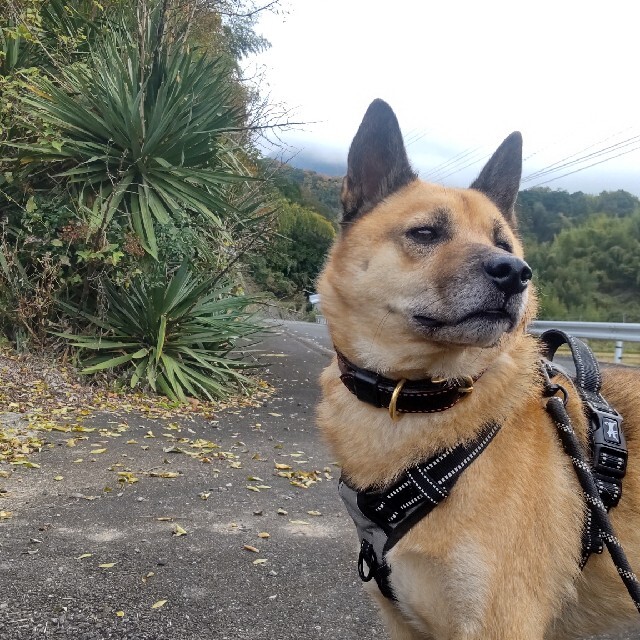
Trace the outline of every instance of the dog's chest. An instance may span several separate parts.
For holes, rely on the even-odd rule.
[[[491,595],[492,572],[487,552],[479,543],[469,540],[459,542],[450,548],[446,556],[440,558],[422,553],[415,553],[410,550],[410,545],[399,544],[388,556],[391,569],[391,583],[397,598],[397,605],[408,620],[420,631],[437,636],[455,629],[464,634],[477,633],[486,614]]]

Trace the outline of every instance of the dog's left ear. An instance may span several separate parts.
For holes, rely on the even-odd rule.
[[[390,194],[417,178],[409,163],[397,118],[389,105],[382,100],[376,99],[371,103],[353,140],[349,150],[347,174],[344,179],[341,196],[343,207],[342,223],[349,223],[369,211]]]
[[[514,208],[518,193],[522,170],[522,138],[521,133],[516,131],[510,134],[501,144],[484,167],[478,177],[470,187],[483,193],[492,200],[512,227],[516,226],[515,212]]]

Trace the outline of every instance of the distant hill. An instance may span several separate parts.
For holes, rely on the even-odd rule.
[[[271,174],[274,185],[286,199],[316,211],[336,225],[340,217],[342,210],[340,199],[340,195],[342,184],[342,177],[329,176],[309,170],[301,169],[273,160],[264,160],[264,168],[266,173]]]

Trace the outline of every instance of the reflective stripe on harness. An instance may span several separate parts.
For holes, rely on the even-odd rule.
[[[622,427],[623,417],[612,408],[600,393],[602,380],[598,363],[588,346],[580,340],[561,331],[553,329],[542,334],[540,338],[543,348],[543,355],[549,360],[543,361],[543,374],[547,380],[547,389],[554,387],[553,378],[559,373],[572,380],[581,399],[589,422],[588,458],[599,495],[607,512],[617,505],[622,495],[622,481],[626,473],[627,455],[627,448]],[[592,553],[601,554],[604,548],[603,535],[593,516],[593,506],[588,502],[587,520],[583,529],[581,567],[583,568]],[[569,346],[576,372],[575,379],[552,361],[557,349],[564,344]]]
[[[363,581],[375,579],[382,594],[391,599],[395,600],[389,581],[390,569],[386,561],[386,555],[410,528],[429,513],[446,498],[462,473],[487,447],[500,428],[495,422],[486,424],[474,440],[444,451],[421,463],[406,470],[398,481],[383,491],[364,490],[358,491],[351,487],[343,476],[339,483],[339,493],[356,527],[361,545],[358,566],[360,576]]]

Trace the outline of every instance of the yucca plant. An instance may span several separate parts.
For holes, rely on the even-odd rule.
[[[92,51],[85,61],[62,68],[58,79],[35,78],[24,101],[31,114],[52,127],[57,132],[54,140],[19,146],[22,164],[37,170],[45,166],[51,175],[72,189],[91,230],[100,241],[115,215],[126,217],[147,252],[158,258],[155,224],[181,226],[189,215],[199,216],[224,237],[225,218],[239,215],[226,196],[227,185],[252,179],[234,172],[227,160],[231,150],[227,132],[242,128],[243,110],[234,103],[232,84],[222,64],[169,38],[163,32],[164,3],[150,1],[138,5],[147,8],[138,15],[138,28],[133,38],[126,19],[112,24],[110,30],[92,46]]]
[[[128,379],[132,388],[144,385],[173,399],[184,401],[187,396],[211,399],[222,398],[250,384],[250,380],[241,372],[251,365],[229,355],[238,342],[263,330],[246,309],[255,300],[246,296],[230,296],[230,287],[212,288],[212,280],[194,276],[184,264],[169,280],[161,284],[149,285],[142,278],[135,279],[127,289],[118,288],[108,282],[105,286],[108,307],[103,320],[74,309],[100,329],[99,335],[85,336],[58,333],[72,346],[80,349],[80,359],[87,350],[98,354],[85,360],[82,373],[90,374],[109,369],[115,369]]]

